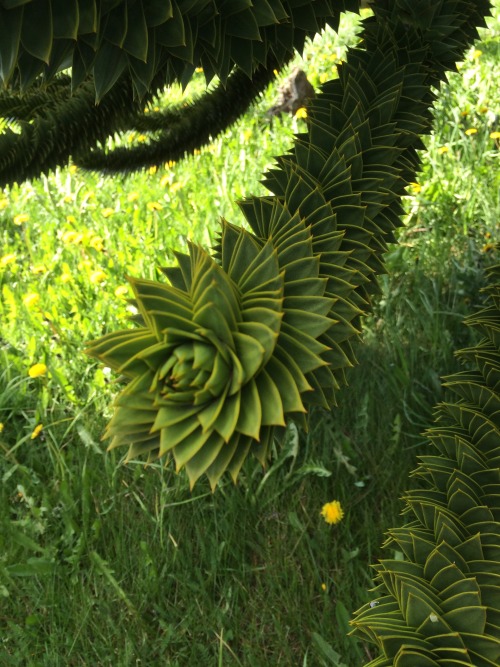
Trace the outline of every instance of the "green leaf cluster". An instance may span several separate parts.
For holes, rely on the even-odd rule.
[[[71,156],[86,168],[127,171],[179,159],[186,153],[200,148],[237,119],[297,51],[301,52],[306,41],[327,25],[337,28],[341,11],[358,9],[359,0],[315,0],[311,2],[296,0],[152,0],[143,3],[136,0],[1,0],[0,5],[0,80],[6,89],[0,95],[0,116],[15,122],[15,129],[8,127],[0,136],[0,186],[36,177],[68,161]],[[208,82],[218,75],[221,84],[187,109],[169,108],[154,118],[164,132],[150,143],[107,156],[96,147],[110,137],[148,122],[143,108],[168,86],[178,82],[186,86],[197,67],[202,67]],[[61,74],[70,68],[70,75]]]
[[[177,255],[179,266],[165,271],[171,285],[132,280],[141,323],[138,328],[110,334],[89,345],[88,352],[121,373],[128,382],[116,401],[115,413],[108,429],[114,447],[129,446],[129,458],[145,452],[150,457],[173,455],[178,470],[185,466],[192,484],[205,472],[213,487],[227,469],[235,480],[244,460],[250,452],[265,464],[274,438],[279,438],[288,419],[307,426],[306,414],[310,405],[332,406],[349,367],[356,363],[354,346],[360,335],[362,315],[370,310],[370,301],[377,288],[376,276],[384,270],[382,257],[400,222],[402,196],[409,181],[413,181],[419,165],[420,134],[430,131],[433,93],[450,62],[467,47],[488,10],[488,2],[436,2],[425,30],[416,20],[431,3],[421,0],[410,5],[402,0],[365,23],[365,48],[351,50],[347,61],[339,70],[339,78],[326,84],[308,110],[309,131],[298,136],[291,152],[280,157],[264,181],[272,195],[246,199],[240,204],[251,231],[247,232],[225,221],[213,255],[193,247],[189,256]],[[440,58],[433,43],[439,28],[448,47]]]
[[[426,433],[436,452],[423,457],[414,475],[420,485],[405,495],[405,513],[410,520],[402,527],[391,530],[385,546],[403,552],[405,560],[383,559],[375,566],[377,599],[360,609],[353,620],[354,633],[377,643],[382,655],[368,664],[374,667],[437,667],[441,665],[473,665],[477,667],[492,667],[500,662],[500,357],[500,264],[489,270],[488,305],[465,321],[484,336],[477,346],[458,352],[468,369],[446,379],[445,385],[451,393],[451,400],[438,406],[434,426]]]
[[[164,84],[180,81],[185,85],[191,77],[196,67],[203,67],[208,82],[216,75],[224,82],[236,64],[250,77],[258,65],[266,65],[270,56],[281,64],[296,49],[301,50],[307,37],[319,32],[327,23],[336,25],[340,11],[357,9],[359,3],[354,0],[314,0],[310,2],[298,0],[149,0],[142,2],[131,0],[1,0],[0,5],[0,79],[4,85],[18,86],[22,92],[30,87],[37,77],[42,76],[49,80],[58,72],[71,66],[73,90],[91,75],[95,86],[96,101],[100,101],[124,73],[128,76],[138,97],[143,97],[154,84],[155,79],[160,74]]]

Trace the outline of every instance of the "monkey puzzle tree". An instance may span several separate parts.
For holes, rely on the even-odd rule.
[[[273,441],[281,439],[289,419],[305,425],[310,405],[333,406],[347,369],[353,365],[363,315],[370,309],[385,251],[402,219],[401,197],[419,169],[420,136],[430,131],[435,91],[474,38],[490,6],[486,0],[378,0],[373,16],[363,21],[362,46],[351,50],[336,79],[326,83],[308,110],[308,128],[264,177],[270,196],[246,198],[241,205],[250,232],[224,220],[213,252],[191,245],[188,254],[177,254],[177,266],[164,269],[166,282],[131,279],[138,313],[134,327],[107,335],[89,345],[88,352],[118,372],[124,380],[108,430],[112,447],[128,446],[130,456],[173,459],[178,470],[185,468],[192,484],[205,474],[214,488],[226,470],[235,479],[249,454],[266,463]],[[0,144],[0,165],[6,181],[28,177],[64,160],[69,153],[88,152],[108,131],[128,128],[146,99],[172,81],[187,82],[195,67],[202,66],[209,81],[216,74],[231,91],[231,77],[247,76],[256,88],[326,23],[336,27],[340,11],[357,6],[357,2],[286,0],[188,0],[173,2],[21,2],[3,0],[0,73],[10,88],[3,98],[3,115],[16,119],[22,132],[6,131]],[[355,624],[378,642],[385,654],[373,664],[415,667],[422,665],[496,665],[500,654],[498,603],[500,525],[499,521],[498,300],[495,290],[483,324],[490,342],[475,354],[482,371],[452,382],[465,403],[448,413],[460,423],[458,436],[438,440],[442,459],[426,461],[421,475],[437,487],[408,496],[417,521],[391,534],[409,558],[403,565],[383,561],[377,570],[386,592],[379,609],[362,611]],[[72,65],[71,77],[56,72]],[[466,443],[466,429],[473,433],[472,443]]]

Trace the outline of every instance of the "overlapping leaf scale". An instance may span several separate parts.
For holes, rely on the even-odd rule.
[[[358,610],[353,621],[354,632],[378,644],[383,654],[380,659],[369,662],[370,666],[385,664],[406,666],[455,664],[491,667],[500,663],[500,319],[500,264],[489,269],[488,306],[465,321],[485,336],[475,347],[458,353],[468,365],[475,361],[475,366],[446,379],[445,384],[451,394],[451,400],[438,406],[434,426],[426,433],[436,450],[434,454],[422,456],[414,475],[419,481],[418,487],[405,495],[406,513],[412,519],[403,527],[391,530],[385,546],[402,551],[406,560],[382,560],[375,567],[378,599]]]
[[[203,66],[208,82],[216,75],[224,82],[236,64],[250,76],[259,64],[267,65],[271,56],[279,64],[283,63],[294,50],[302,50],[307,37],[312,37],[327,24],[337,27],[341,10],[357,11],[359,3],[354,0],[316,0],[306,3],[287,0],[236,0],[229,2],[222,0],[150,0],[146,2],[79,0],[29,0],[18,3],[5,2],[0,4],[0,78],[5,85],[11,84],[25,90],[41,75],[49,79],[61,70],[72,66],[73,89],[91,75],[94,79],[97,99],[101,99],[115,84],[123,73],[130,77],[138,97],[144,96],[161,70],[165,70],[164,83],[188,82],[196,67]]]
[[[206,251],[192,245],[189,255],[177,254],[178,266],[164,271],[171,285],[153,281],[131,279],[139,315],[139,326],[134,329],[108,334],[90,345],[87,351],[122,375],[127,383],[116,399],[114,414],[104,435],[111,438],[110,448],[128,445],[128,459],[145,453],[150,461],[160,456],[173,457],[178,470],[185,467],[192,484],[205,473],[214,487],[227,469],[235,479],[250,449],[262,461],[266,460],[276,430],[285,427],[285,413],[303,410],[299,391],[290,386],[290,372],[274,355],[283,317],[283,278],[275,251],[270,243],[258,244],[249,234],[225,225],[222,234],[222,268]]]

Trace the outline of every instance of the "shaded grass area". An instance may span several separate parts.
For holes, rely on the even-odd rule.
[[[349,615],[370,596],[370,564],[379,556],[384,530],[400,521],[400,496],[408,484],[407,475],[426,446],[421,434],[431,418],[433,405],[442,398],[439,376],[458,368],[452,350],[470,343],[460,319],[481,302],[482,270],[492,259],[490,246],[498,232],[497,122],[500,104],[490,73],[499,59],[498,10],[485,41],[472,50],[437,103],[435,132],[429,139],[421,181],[409,189],[408,216],[399,247],[387,253],[389,274],[381,280],[381,297],[366,324],[365,341],[337,408],[328,413],[318,410],[311,415],[309,433],[290,431],[287,443],[265,470],[247,463],[237,487],[226,482],[214,496],[202,481],[191,494],[186,479],[159,465],[121,464],[115,453],[106,454],[100,439],[116,387],[107,372],[81,355],[83,342],[122,325],[127,312],[125,274],[155,277],[157,264],[172,261],[171,248],[182,249],[187,238],[209,245],[220,214],[234,219],[233,199],[256,190],[262,167],[285,148],[303,120],[284,118],[270,126],[263,115],[276,91],[269,91],[259,106],[202,155],[155,172],[110,180],[69,169],[0,194],[0,313],[2,320],[0,335],[0,664],[16,667],[171,665],[356,667],[369,655],[370,648],[347,636]],[[332,74],[345,42],[326,35],[305,56],[309,75],[315,84]],[[337,526],[327,526],[319,514],[323,503],[340,499],[346,516]],[[47,374],[30,379],[28,369],[41,361],[47,365]],[[350,19],[345,34],[355,35],[355,22]]]

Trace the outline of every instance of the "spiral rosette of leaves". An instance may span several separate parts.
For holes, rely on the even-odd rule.
[[[247,234],[239,234],[225,257],[225,271],[203,250],[193,246],[189,255],[178,255],[180,267],[165,270],[171,281],[171,286],[150,281],[132,280],[136,304],[144,325],[134,330],[109,334],[93,345],[91,352],[130,380],[116,401],[114,416],[109,425],[107,435],[112,438],[111,447],[130,443],[129,457],[147,453],[149,460],[165,455],[173,455],[178,469],[185,466],[192,484],[202,473],[206,473],[213,487],[227,468],[235,479],[250,447],[264,459],[275,429],[285,425],[284,413],[304,409],[286,366],[273,355],[283,315],[283,275],[280,271],[275,252],[269,242],[261,247]],[[232,243],[224,234],[225,248]]]
[[[384,559],[376,565],[377,599],[361,608],[353,620],[355,634],[375,642],[381,650],[381,656],[368,664],[374,667],[437,667],[443,665],[467,665],[477,667],[491,667],[500,664],[500,298],[500,264],[490,270],[489,305],[465,322],[485,336],[478,345],[458,353],[468,366],[476,367],[447,378],[445,383],[453,399],[438,406],[435,425],[426,433],[436,452],[420,457],[421,462],[414,474],[421,485],[405,495],[406,513],[409,520],[404,527],[391,530],[385,546],[403,552],[405,560]]]
[[[333,406],[347,369],[356,363],[355,346],[360,334],[362,314],[369,312],[372,295],[377,291],[376,275],[384,270],[382,258],[402,215],[401,198],[409,181],[414,181],[419,164],[420,135],[431,130],[433,93],[453,59],[458,59],[475,36],[488,10],[488,3],[444,0],[433,4],[425,30],[419,23],[420,13],[431,6],[428,0],[416,0],[411,5],[401,0],[386,10],[381,2],[380,17],[365,22],[364,49],[351,49],[346,63],[339,67],[339,78],[326,84],[308,110],[308,132],[298,135],[292,150],[280,158],[264,180],[272,195],[246,199],[240,204],[251,231],[245,231],[225,221],[212,258],[195,248],[188,256],[178,255],[179,266],[165,271],[171,285],[132,280],[142,321],[141,329],[110,334],[90,346],[88,352],[124,375],[129,382],[117,399],[115,414],[107,431],[113,446],[129,445],[129,458],[145,452],[152,457],[172,452],[179,469],[185,465],[192,483],[206,471],[213,486],[227,468],[234,479],[249,452],[265,463],[273,438],[280,436],[288,419],[307,425],[306,412],[310,405]],[[246,282],[247,266],[253,266],[252,282]],[[442,39],[435,47],[438,32]]]

